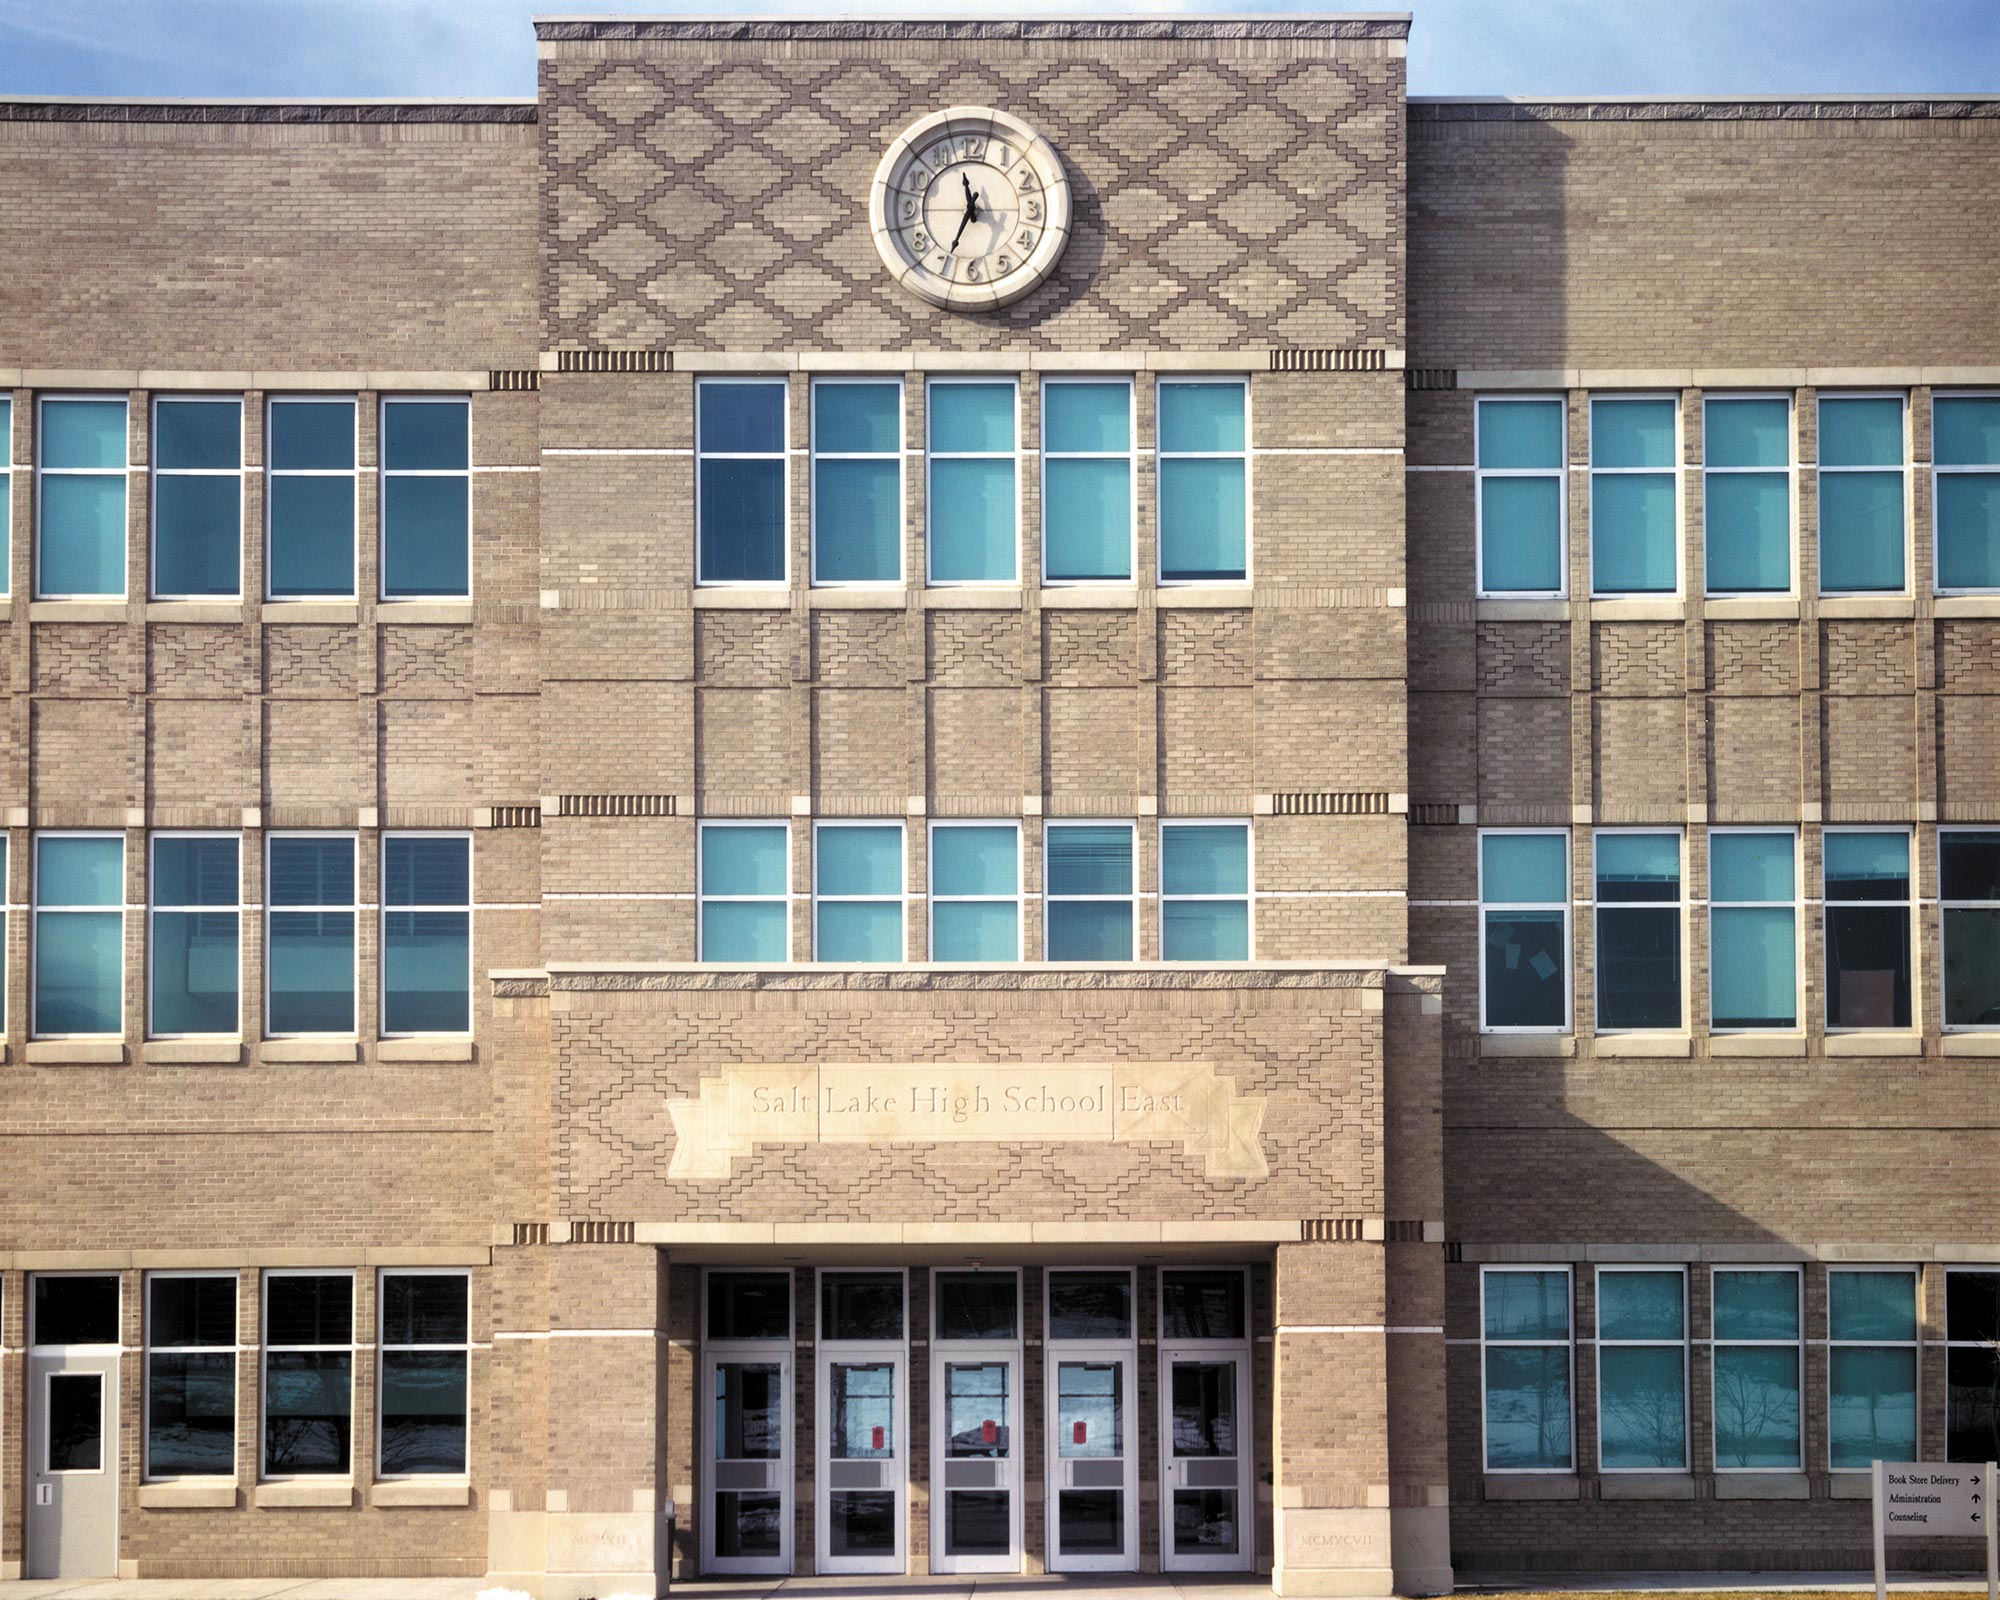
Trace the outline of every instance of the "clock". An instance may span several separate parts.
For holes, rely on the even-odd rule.
[[[1064,169],[1051,144],[1018,118],[994,109],[960,106],[921,117],[893,142],[876,170],[871,192],[871,220],[875,244],[887,268],[907,290],[932,303],[956,311],[984,311],[1007,305],[1032,291],[1051,274],[1069,238],[1072,199]]]

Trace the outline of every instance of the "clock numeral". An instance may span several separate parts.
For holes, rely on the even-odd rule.
[[[1003,275],[1013,270],[1013,262],[1010,256],[1003,251],[998,254],[995,259],[995,269],[998,274]]]
[[[975,161],[984,160],[986,145],[984,140],[975,136],[968,136],[960,141],[959,152],[962,159]]]
[[[942,143],[932,147],[927,153],[927,161],[937,172],[941,172],[952,163],[951,146],[947,143]]]
[[[1025,251],[1032,251],[1038,236],[1030,230],[1024,228],[1017,233],[1016,242]]]
[[[933,258],[929,268],[935,273],[949,281],[952,277],[952,258],[947,254],[940,253]]]
[[[969,281],[978,281],[982,275],[981,263],[976,260],[966,262],[966,275]]]
[[[1017,187],[1024,191],[1030,190],[1036,187],[1036,182],[1032,171],[1024,169],[1017,181]]]
[[[1016,152],[1008,144],[996,142],[991,148],[992,152],[988,159],[1004,172],[1018,157]]]
[[[1042,209],[1039,201],[1025,199],[1022,203],[1024,218],[1030,222],[1039,222],[1042,218]]]
[[[918,214],[918,203],[915,198],[906,196],[901,203],[901,216],[906,222],[915,219]]]
[[[926,251],[931,247],[931,241],[928,236],[923,230],[919,229],[913,233],[911,241],[913,249],[919,253]]]

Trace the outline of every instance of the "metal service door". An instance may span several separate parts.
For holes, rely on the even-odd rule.
[[[715,1352],[705,1356],[703,1442],[707,1500],[701,1514],[703,1570],[716,1573],[789,1574],[792,1570],[792,1357],[788,1351]]]
[[[1021,1465],[1018,1444],[1020,1357],[1012,1352],[973,1352],[960,1345],[954,1353],[939,1352],[933,1360],[933,1402],[931,1528],[932,1567],[935,1572],[1019,1572],[1022,1565]]]
[[[116,1577],[117,1568],[118,1467],[119,1281],[115,1275],[37,1275],[31,1282],[26,1441],[27,1459],[26,1576],[39,1578]]]
[[[1249,1570],[1252,1547],[1249,1527],[1252,1505],[1249,1469],[1250,1394],[1248,1354],[1162,1349],[1162,1565],[1165,1570]]]
[[[1129,1347],[1111,1347],[1095,1351],[1068,1345],[1050,1355],[1048,1462],[1050,1466],[1048,1568],[1055,1571],[1127,1571],[1138,1569],[1135,1388],[1135,1361]]]
[[[905,1520],[907,1475],[905,1351],[875,1348],[861,1352],[822,1347],[820,1359],[818,1494],[816,1498],[820,1573],[902,1573],[906,1564]]]

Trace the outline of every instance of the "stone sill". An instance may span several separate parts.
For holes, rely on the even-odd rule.
[[[155,600],[145,603],[145,619],[152,623],[242,623],[246,618],[246,606],[239,600],[194,601],[190,600]]]
[[[383,1063],[456,1063],[469,1062],[475,1057],[472,1039],[430,1038],[394,1038],[379,1040],[375,1051],[376,1059]]]
[[[1720,1034],[1709,1036],[1709,1055],[1716,1058],[1773,1057],[1803,1057],[1806,1053],[1806,1039],[1803,1033],[1774,1032],[1768,1033]]]
[[[1023,589],[1018,585],[998,585],[984,586],[967,585],[930,588],[922,590],[922,607],[927,610],[1017,610],[1023,605]]]
[[[1692,1475],[1685,1473],[1606,1473],[1599,1475],[1599,1499],[1604,1500],[1691,1500],[1695,1498],[1695,1487]]]
[[[809,589],[807,600],[809,608],[817,610],[903,610],[908,605],[908,588],[901,584],[871,587],[861,586],[843,587],[839,585]]]
[[[233,1509],[237,1505],[238,1485],[233,1478],[194,1478],[142,1483],[138,1489],[138,1503],[141,1509],[158,1510],[191,1509]]]
[[[1566,1501],[1580,1499],[1580,1481],[1573,1475],[1489,1475],[1484,1478],[1483,1498],[1487,1500],[1536,1501]]]
[[[792,606],[792,593],[788,587],[723,587],[697,588],[692,591],[691,603],[694,610],[786,610]]]
[[[1922,1036],[1912,1032],[1866,1032],[1830,1033],[1823,1038],[1824,1055],[1832,1057],[1873,1056],[1920,1056],[1923,1052]]]
[[[462,1507],[470,1504],[470,1486],[468,1481],[408,1479],[376,1482],[369,1488],[368,1505],[377,1508]]]
[[[336,600],[319,601],[315,600],[266,600],[261,607],[261,620],[268,624],[313,623],[352,624],[358,621],[359,607],[357,602]]]
[[[354,1504],[354,1486],[349,1480],[298,1480],[260,1483],[255,1489],[254,1504],[261,1509],[275,1508],[294,1509],[349,1509]]]
[[[141,1047],[141,1060],[151,1064],[188,1064],[239,1065],[243,1059],[243,1046],[240,1038],[192,1038],[148,1040]]]
[[[1714,1480],[1715,1498],[1719,1500],[1806,1500],[1810,1498],[1810,1481],[1806,1474],[1789,1472],[1753,1473],[1734,1473],[1717,1471]]]
[[[1773,596],[1712,596],[1703,600],[1703,616],[1709,620],[1796,620],[1800,614],[1800,602],[1796,597]]]
[[[1475,616],[1477,621],[1526,621],[1565,622],[1571,619],[1571,607],[1568,599],[1559,597],[1530,599],[1482,598],[1475,601]]]
[[[1542,1058],[1573,1057],[1576,1052],[1575,1036],[1568,1034],[1487,1034],[1480,1037],[1480,1055],[1490,1058]]]
[[[1872,1500],[1872,1473],[1866,1470],[1857,1471],[1847,1470],[1830,1472],[1827,1479],[1828,1498],[1838,1500],[1847,1499]]]
[[[1685,1059],[1691,1057],[1691,1036],[1685,1032],[1662,1032],[1658,1033],[1600,1034],[1592,1039],[1592,1053],[1599,1058]]]
[[[450,600],[399,600],[378,602],[375,609],[375,621],[381,625],[466,625],[474,621],[474,607],[470,597]]]
[[[1139,604],[1136,584],[1080,584],[1041,588],[1039,595],[1040,604],[1045,610],[1068,609],[1093,610],[1136,609]]]
[[[1885,595],[1844,595],[1840,596],[1822,596],[1817,603],[1818,614],[1823,618],[1838,619],[1874,619],[1907,620],[1914,616],[1915,602],[1910,596]]]
[[[1158,587],[1154,604],[1160,609],[1227,609],[1248,608],[1253,602],[1253,591],[1248,582],[1236,585],[1208,584],[1169,585]]]
[[[2000,595],[1939,595],[1934,600],[1934,614],[1941,618],[2000,618]]]
[[[319,1039],[302,1038],[265,1040],[258,1050],[262,1060],[268,1063],[346,1063],[356,1061],[359,1055],[358,1042],[352,1039]]]
[[[130,606],[124,599],[31,600],[28,609],[29,622],[123,623],[129,620]]]
[[[1940,1043],[1941,1053],[1946,1056],[1979,1057],[2000,1057],[2000,1031],[1984,1032],[1950,1033],[1942,1036]]]
[[[1589,615],[1592,622],[1615,621],[1682,621],[1686,614],[1686,601],[1674,596],[1659,596],[1631,597],[1613,596],[1592,599],[1589,604]]]
[[[30,1040],[26,1046],[26,1062],[31,1065],[58,1064],[100,1065],[122,1065],[126,1059],[126,1047],[121,1039],[95,1040],[79,1039],[73,1040],[58,1039],[54,1040]]]

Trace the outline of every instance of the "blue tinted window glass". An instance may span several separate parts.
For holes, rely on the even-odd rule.
[[[1792,1026],[1797,1021],[1796,916],[1790,907],[1718,907],[1713,911],[1711,931],[1711,1009],[1713,1025],[1719,1028]]]
[[[385,840],[383,904],[399,906],[464,904],[470,899],[470,842],[459,837],[398,835]]]
[[[1239,383],[1172,382],[1159,385],[1159,448],[1165,452],[1241,452],[1245,447],[1245,388]]]
[[[1133,834],[1129,828],[1113,825],[1064,825],[1048,827],[1045,842],[1047,892],[1052,895],[1130,895],[1133,884]]]
[[[1704,413],[1704,458],[1708,467],[1788,467],[1790,460],[1789,404],[1781,398],[1708,400]]]
[[[123,594],[125,583],[126,481],[123,474],[76,476],[44,475],[41,480],[40,591],[46,594],[68,596]]]
[[[1993,473],[1940,475],[1936,480],[1938,585],[1947,589],[2000,589],[2000,472]]]
[[[1897,397],[1876,398],[1821,398],[1818,410],[1818,459],[1821,466],[1900,466],[1904,459],[1903,403]]]
[[[307,913],[273,911],[268,918],[268,983],[267,1030],[274,1034],[309,1033],[351,1033],[354,1029],[354,915],[350,912]]]
[[[1876,1460],[1907,1461],[1917,1458],[1916,1350],[1910,1349],[1834,1348],[1828,1353],[1830,1464],[1835,1469],[1866,1469]]]
[[[272,838],[269,843],[267,898],[272,905],[311,906],[338,906],[355,901],[355,842],[349,837],[285,837]]]
[[[1552,476],[1531,478],[1485,478],[1480,485],[1481,576],[1484,589],[1491,593],[1553,593],[1563,588],[1560,480]]]
[[[1015,423],[1016,395],[1012,383],[943,383],[931,385],[928,391],[929,416],[929,449],[935,453],[971,452],[976,453],[1011,452],[1016,448]]]
[[[898,895],[902,892],[901,829],[896,825],[827,827],[817,830],[817,890],[820,895]]]
[[[1600,1362],[1600,1464],[1607,1469],[1680,1469],[1686,1465],[1686,1376],[1684,1351],[1678,1347],[1621,1347],[1602,1350]]]
[[[900,386],[890,383],[820,382],[814,388],[816,450],[831,453],[899,453],[902,448],[900,413]]]
[[[127,406],[124,400],[69,400],[45,402],[41,409],[42,436],[39,443],[40,463],[48,468],[124,468],[127,464]]]
[[[699,475],[700,513],[699,548],[700,577],[706,582],[781,582],[785,575],[785,463],[781,460],[709,460],[701,461]]]
[[[1010,962],[1020,958],[1019,909],[1015,902],[934,902],[931,909],[932,959],[937,961]]]
[[[355,483],[351,477],[274,477],[268,482],[270,539],[269,593],[280,599],[325,596],[351,596],[354,591]]]
[[[2000,466],[2000,396],[1939,396],[1933,401],[1933,459],[1940,466],[1977,465]]]
[[[1790,833],[1713,833],[1710,837],[1711,900],[1716,901],[1789,901],[1795,898],[1794,841]]]
[[[1733,1270],[1714,1273],[1714,1336],[1719,1340],[1789,1340],[1798,1338],[1798,1274],[1780,1270]]]
[[[470,919],[468,912],[424,912],[390,911],[383,914],[383,1018],[385,1030],[392,1033],[460,1033],[469,1031]]]
[[[383,468],[388,471],[466,471],[469,466],[469,406],[462,402],[391,402],[383,407]]]
[[[1909,1273],[1894,1271],[1836,1271],[1828,1275],[1829,1338],[1838,1341],[1863,1340],[1912,1341],[1917,1339],[1914,1279]]]
[[[118,911],[40,914],[36,919],[34,1023],[37,1032],[48,1034],[112,1034],[121,1030],[123,975],[122,916]]]
[[[1163,459],[1159,464],[1159,526],[1161,575],[1168,581],[1230,580],[1243,578],[1247,572],[1246,499],[1245,463],[1240,459]]]
[[[944,896],[1016,895],[1018,888],[1018,832],[1010,826],[941,826],[932,833],[932,893]]]
[[[1513,1339],[1568,1340],[1570,1325],[1570,1292],[1568,1276],[1563,1272],[1537,1271],[1488,1272],[1484,1278],[1484,1329],[1487,1339]]]
[[[1601,1272],[1598,1277],[1598,1331],[1600,1339],[1625,1341],[1642,1340],[1680,1341],[1684,1334],[1684,1282],[1679,1272]]]
[[[787,959],[789,906],[782,902],[721,901],[704,903],[701,910],[701,959],[711,962],[782,963]]]
[[[275,401],[270,408],[269,466],[274,471],[298,470],[347,471],[355,467],[355,407],[353,401]]]
[[[149,961],[152,995],[152,1031],[162,1034],[234,1034],[239,1028],[239,918],[235,912],[159,912],[153,918]]]
[[[815,578],[823,582],[894,582],[901,576],[902,536],[900,464],[894,459],[819,459],[813,469],[813,526]]]
[[[152,904],[164,906],[234,906],[238,899],[238,840],[232,837],[158,838],[154,842],[151,894]]]
[[[782,825],[735,827],[711,827],[701,830],[701,882],[703,894],[723,896],[782,895],[787,892],[786,873],[787,829]]]
[[[1178,825],[1162,829],[1161,892],[1170,895],[1216,894],[1248,894],[1249,885],[1249,829],[1239,825]]]
[[[1898,832],[1829,832],[1823,838],[1826,898],[1836,900],[1859,899],[1906,899],[1909,877],[1909,835]]]
[[[822,902],[817,909],[818,960],[838,962],[899,962],[904,959],[901,905],[895,902]]]
[[[1169,961],[1237,961],[1249,959],[1249,913],[1247,901],[1166,901],[1162,906],[1161,959]]]
[[[1676,497],[1672,474],[1633,474],[1595,475],[1592,485],[1592,579],[1595,590],[1606,593],[1671,593],[1677,584]]]
[[[461,1351],[397,1351],[382,1353],[380,1463],[384,1476],[446,1474],[462,1474],[466,1469],[467,1355]]]
[[[1784,592],[1790,589],[1790,488],[1786,474],[1747,473],[1711,475],[1705,481],[1705,541],[1708,589],[1717,592]]]
[[[1591,465],[1595,468],[1671,468],[1674,464],[1675,401],[1664,399],[1595,401],[1591,408]]]
[[[391,597],[454,596],[468,593],[470,482],[466,477],[391,477],[384,482],[384,592]]]
[[[1800,1384],[1798,1351],[1794,1348],[1717,1348],[1714,1354],[1714,1411],[1716,1467],[1720,1468],[1796,1468],[1799,1463]]]
[[[0,397],[0,469],[7,467],[12,459],[13,448],[12,441],[12,428],[11,397]]]
[[[1559,469],[1564,465],[1563,437],[1564,405],[1559,399],[1479,404],[1477,408],[1477,465],[1484,469]]]
[[[1820,588],[1825,591],[1900,591],[1905,585],[1905,532],[1903,475],[1899,472],[1844,472],[1819,475],[1819,528]]]
[[[38,840],[37,903],[44,906],[93,907],[118,907],[124,902],[123,841],[117,837],[57,837]]]
[[[930,466],[929,575],[937,582],[1009,582],[1017,576],[1016,473],[1013,459],[933,459]]]
[[[1493,1470],[1532,1469],[1567,1471],[1572,1467],[1569,1356],[1568,1348],[1502,1347],[1485,1350],[1485,1407],[1486,1465]]]
[[[242,513],[240,479],[235,476],[183,476],[167,474],[155,477],[155,517],[154,592],[168,596],[234,595],[239,591]]]
[[[1560,903],[1568,899],[1566,871],[1566,840],[1558,835],[1517,835],[1495,834],[1482,838],[1482,897],[1488,904],[1515,903],[1540,904]]]
[[[160,470],[185,469],[238,470],[241,465],[241,407],[239,402],[161,400],[155,406],[154,464]]]
[[[1598,899],[1619,901],[1677,899],[1680,874],[1680,839],[1674,834],[1602,834],[1595,840]]]
[[[1050,459],[1045,467],[1044,567],[1051,580],[1122,580],[1131,578],[1132,511],[1130,466],[1125,459]]]
[[[1132,906],[1129,901],[1051,901],[1045,907],[1047,958],[1055,961],[1128,961],[1134,958]]]
[[[1567,1016],[1565,917],[1561,910],[1489,912],[1484,915],[1483,958],[1485,1024],[1493,1028],[1562,1028]]]
[[[699,447],[703,453],[745,454],[774,453],[785,449],[785,419],[786,385],[782,382],[721,383],[705,382],[698,384]]]
[[[352,1355],[343,1351],[268,1351],[264,1359],[264,1466],[273,1476],[346,1474],[351,1468]]]
[[[1130,449],[1130,386],[1121,382],[1062,382],[1043,385],[1044,423],[1043,449],[1047,452],[1124,452]]]

